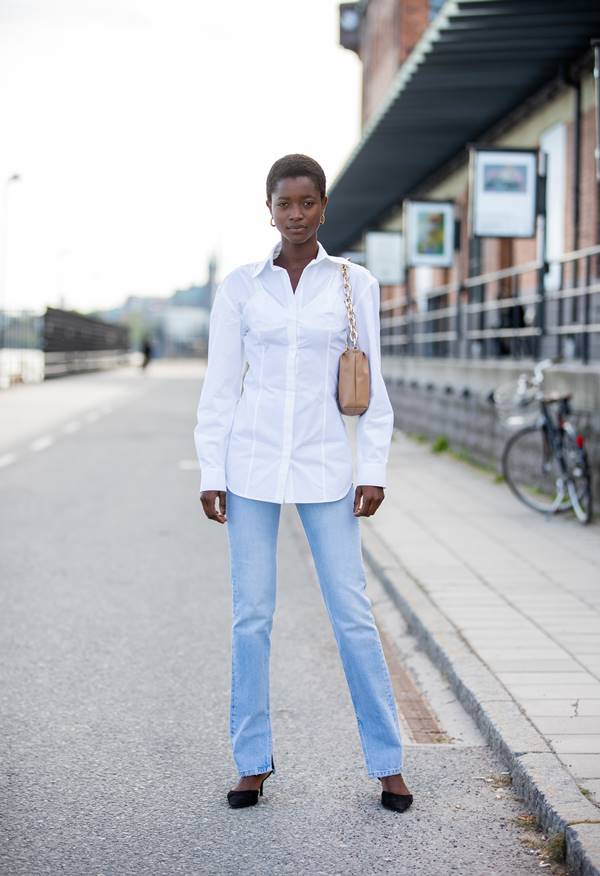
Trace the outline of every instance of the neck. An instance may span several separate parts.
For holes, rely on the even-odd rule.
[[[286,264],[294,266],[306,264],[316,257],[318,250],[317,236],[315,235],[304,243],[296,244],[282,237],[282,244],[278,259],[285,262]]]

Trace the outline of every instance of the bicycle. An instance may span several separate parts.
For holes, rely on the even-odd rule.
[[[516,381],[499,387],[492,393],[492,398],[500,417],[509,429],[517,429],[505,445],[502,458],[502,473],[513,494],[529,508],[547,515],[573,510],[578,520],[584,525],[592,520],[592,488],[590,468],[583,435],[576,430],[569,418],[571,393],[544,393],[544,372],[555,362],[550,358],[534,365],[533,373],[522,373]]]

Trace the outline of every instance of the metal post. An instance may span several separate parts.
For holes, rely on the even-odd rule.
[[[573,251],[577,251],[580,247],[580,194],[581,172],[581,128],[582,118],[581,114],[582,98],[581,76],[578,72],[577,79],[573,82],[574,94],[574,104],[572,128],[573,132],[572,167],[571,173],[573,214],[572,247]]]
[[[581,355],[583,364],[589,364],[589,342],[590,340],[588,328],[590,323],[590,313],[591,309],[590,294],[590,289],[592,272],[591,261],[591,255],[587,255],[585,259],[585,282],[586,290],[583,297],[583,321],[585,328],[581,336]]]
[[[413,302],[412,287],[414,276],[412,266],[406,266],[406,283],[405,287],[406,309],[406,321],[405,325],[406,341],[406,346],[407,355],[414,355],[413,328],[412,306]]]
[[[471,235],[468,242],[469,254],[469,267],[468,274],[469,278],[475,277],[481,275],[482,263],[482,239]],[[477,286],[469,286],[467,290],[467,304],[474,303],[482,303],[482,285]],[[467,308],[466,313],[466,327],[465,336],[466,346],[465,353],[467,358],[470,358],[472,354],[472,343],[469,339],[469,311]],[[482,329],[484,316],[483,311],[481,310],[477,313],[476,324],[477,328]],[[482,341],[480,338],[477,342],[481,353],[483,346]]]
[[[526,337],[512,337],[509,341],[510,355],[511,359],[527,357],[530,351],[530,338]],[[514,299],[520,299],[521,295],[521,274],[514,274],[511,279],[510,293]],[[525,320],[518,319],[516,315],[518,313],[514,305],[510,310],[511,316],[510,323],[513,330],[518,327],[522,327],[521,323],[525,324]]]
[[[469,176],[468,189],[469,193],[468,216],[467,255],[467,276],[470,278],[481,275],[482,265],[482,239],[475,236],[474,231],[473,199],[475,174],[475,156],[476,148],[471,143],[469,147],[469,167],[468,172]],[[468,304],[472,303],[475,297],[474,287],[470,286],[466,289],[467,306],[464,310],[464,352],[465,358],[470,358],[472,354],[472,346],[469,336],[469,313]]]
[[[595,99],[596,139],[595,155],[596,163],[596,180],[600,185],[600,39],[595,39],[591,41],[594,51],[594,68],[595,90]]]
[[[454,355],[457,359],[461,356],[462,334],[462,302],[463,286],[461,282],[457,287],[455,293],[456,297],[455,302],[455,332],[456,338]]]
[[[591,40],[594,51],[594,69],[595,91],[595,109],[596,131],[595,161],[596,165],[596,243],[600,245],[600,39]],[[596,257],[596,275],[598,272],[598,257]]]
[[[540,151],[539,156],[537,202],[537,261],[539,266],[537,273],[537,290],[538,302],[536,308],[535,325],[539,332],[533,337],[532,350],[535,359],[539,359],[543,352],[543,339],[546,333],[546,314],[545,279],[548,269],[546,246],[546,190],[547,168],[547,153]]]
[[[557,301],[556,318],[556,327],[560,329],[563,324],[564,308],[562,295],[560,294],[564,286],[565,278],[565,262],[560,262],[559,281],[559,296]],[[559,331],[556,336],[556,354],[558,358],[562,357],[563,341],[563,334]]]

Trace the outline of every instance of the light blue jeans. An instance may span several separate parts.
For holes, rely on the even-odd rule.
[[[367,595],[360,536],[360,520],[353,515],[354,486],[338,501],[295,504],[310,546],[326,608],[330,619],[352,699],[368,775],[374,778],[403,772],[403,744],[390,676],[372,611],[372,603]],[[270,771],[273,748],[269,694],[270,639],[276,599],[276,553],[281,504],[242,497],[227,490],[226,507],[233,603],[230,732],[234,758],[240,777]]]

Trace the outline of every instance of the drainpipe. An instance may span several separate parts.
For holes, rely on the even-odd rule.
[[[572,239],[572,249],[576,251],[580,248],[580,198],[581,176],[581,105],[582,101],[581,86],[581,76],[578,71],[575,80],[571,83],[574,90],[573,131],[573,148],[571,177],[572,183],[573,222]]]
[[[597,236],[596,243],[600,243],[600,39],[593,39],[592,44],[594,55],[595,104],[596,137],[595,152],[596,174],[597,189],[596,212],[597,221],[596,222]]]

